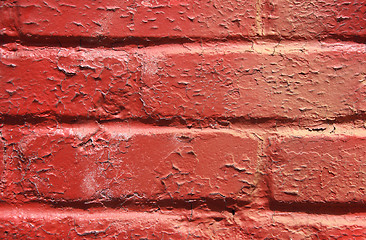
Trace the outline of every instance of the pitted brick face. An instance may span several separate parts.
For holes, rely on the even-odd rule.
[[[344,1],[244,0],[147,0],[107,1],[20,0],[0,2],[0,239],[303,239],[366,239],[366,47],[366,2],[359,0]]]
[[[14,180],[16,171],[19,179],[15,182],[8,182],[2,194],[2,199],[11,199],[15,197],[14,201],[47,201],[51,199],[55,201],[76,200],[80,201],[105,200],[111,200],[125,196],[136,195],[139,199],[144,201],[197,199],[205,198],[234,199],[238,201],[250,201],[252,193],[255,187],[258,142],[245,134],[238,136],[229,131],[186,131],[175,129],[167,129],[163,132],[151,127],[152,133],[147,134],[139,128],[135,129],[108,128],[104,129],[90,128],[87,134],[83,128],[43,129],[12,129],[3,128],[3,136],[7,144],[7,151],[3,154],[7,160],[6,169],[3,176],[11,175]],[[26,188],[28,193],[25,199],[22,193]],[[15,141],[10,140],[13,135],[19,136]]]
[[[294,136],[275,138],[270,139],[269,155],[272,163],[272,188],[273,198],[278,201],[317,202],[365,202],[365,196],[366,178],[365,174],[366,164],[365,159],[366,155],[365,148],[366,140],[364,136],[349,136],[335,135],[330,137],[320,136]]]

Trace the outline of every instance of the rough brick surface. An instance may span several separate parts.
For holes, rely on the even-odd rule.
[[[2,135],[5,141],[6,149],[4,164],[2,200],[20,199],[21,200],[84,201],[97,199],[101,200],[126,199],[146,200],[179,199],[231,198],[241,201],[249,201],[256,184],[256,169],[258,162],[257,155],[258,143],[245,134],[241,135],[228,131],[186,131],[175,129],[168,129],[122,128],[114,125],[100,129],[95,126],[68,127],[57,129],[3,128]]]
[[[4,152],[5,148],[3,147],[5,147],[3,142],[1,138],[0,143],[0,171],[1,175],[0,179],[2,179],[4,168],[4,160],[5,150]],[[0,135],[1,137],[1,133]]]
[[[0,239],[338,239],[366,239],[366,47],[366,2],[362,0],[158,0],[19,0],[3,1],[0,7]]]
[[[321,136],[323,135],[309,136],[304,136],[300,134],[292,136],[283,136],[271,138],[268,143],[269,147],[268,153],[271,163],[271,175],[270,179],[272,196],[276,201],[293,202],[364,202],[366,199],[366,137],[364,136],[353,135],[347,136],[341,135]]]
[[[217,0],[213,1],[195,1],[191,0],[177,1],[163,0],[145,1],[137,0],[117,1],[113,0],[103,1],[73,1],[69,2],[30,0],[22,0],[15,3],[8,3],[3,5],[1,10],[4,14],[0,19],[4,19],[0,34],[17,35],[28,37],[40,36],[45,37],[67,37],[106,38],[149,37],[163,38],[170,37],[192,37],[221,38],[229,36],[252,36],[256,34],[256,28],[255,19],[257,14],[256,9],[256,1],[249,0],[245,1],[226,2]]]
[[[202,47],[195,44],[182,46],[155,47],[139,50],[122,50],[118,51],[97,49],[35,48],[27,48],[16,51],[3,50],[0,68],[2,89],[0,93],[1,113],[7,115],[24,115],[41,116],[56,115],[66,117],[95,117],[99,119],[128,118],[169,118],[176,117],[200,120],[208,118],[233,118],[238,117],[249,118],[310,119],[319,120],[332,119],[360,113],[365,110],[365,96],[364,86],[366,53],[363,44],[340,45],[311,43],[310,44],[256,45],[227,44]]]
[[[357,37],[362,38],[366,37],[366,20],[365,16],[366,8],[366,3],[362,0],[339,0],[335,1],[331,0],[320,1],[302,0],[304,1],[286,0],[277,0],[273,1],[265,0],[263,3],[263,35],[269,35],[278,36],[286,38],[300,38],[304,39],[329,37],[330,36],[341,38],[348,38]]]
[[[365,18],[366,5],[363,0],[319,1],[303,1],[283,0],[269,1],[265,0],[257,1],[250,0],[244,1],[195,1],[191,0],[179,1],[162,0],[156,1],[116,1],[112,0],[104,1],[72,1],[67,3],[55,1],[23,0],[19,1],[3,3],[0,9],[1,15],[0,34],[10,36],[20,36],[24,38],[30,38],[39,37],[47,39],[56,37],[60,40],[67,40],[66,37],[71,37],[78,40],[89,41],[106,38],[150,37],[155,38],[231,38],[236,37],[255,38],[259,36],[273,36],[281,38],[296,39],[301,38],[310,39],[328,37],[355,38],[362,38],[366,37]]]
[[[11,115],[31,115],[35,116],[55,114],[63,116],[73,116],[85,118],[89,116],[113,116],[120,113],[120,118],[127,117],[140,116],[143,112],[138,83],[141,79],[141,67],[134,56],[128,54],[123,51],[119,52],[98,50],[91,50],[86,49],[82,51],[53,48],[35,49],[28,51],[2,52],[1,65],[1,80],[2,88],[1,101],[1,113]]]
[[[355,45],[341,48],[313,43],[301,45],[287,43],[282,45],[261,44],[250,46],[244,45],[214,46],[207,49],[194,49],[182,52],[175,52],[161,56],[164,61],[156,61],[156,65],[149,66],[149,69],[156,69],[154,73],[149,72],[144,74],[145,87],[143,93],[146,111],[157,115],[190,117],[197,119],[208,117],[220,117],[269,118],[312,119],[316,120],[333,119],[340,116],[351,115],[359,112],[360,104],[357,99],[365,96],[359,90],[363,85],[365,66],[365,50]],[[156,49],[153,56],[157,57],[160,49]]]

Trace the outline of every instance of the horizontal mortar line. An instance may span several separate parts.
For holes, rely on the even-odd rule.
[[[205,197],[193,199],[173,199],[175,198],[161,200],[145,199],[140,200],[140,198],[133,195],[123,198],[104,200],[99,200],[101,199],[87,201],[69,200],[61,200],[57,201],[50,199],[44,199],[32,201],[26,203],[22,203],[21,205],[38,206],[54,209],[62,209],[89,210],[91,209],[130,210],[137,212],[142,212],[149,208],[152,211],[167,209],[174,209],[185,210],[200,209],[200,207],[204,207],[212,212],[234,212],[240,208],[250,205],[250,202],[228,198],[215,198]],[[4,202],[0,204],[0,213],[2,208],[4,208],[14,205],[11,201],[9,202]],[[234,203],[237,207],[232,207]]]
[[[199,119],[178,116],[163,118],[165,117],[146,117],[119,119],[106,119],[106,120],[95,118],[73,116],[55,115],[51,114],[46,117],[38,117],[34,115],[44,115],[42,114],[18,115],[12,115],[0,114],[0,124],[19,125],[27,123],[31,124],[35,124],[47,122],[53,122],[69,124],[76,124],[95,123],[102,124],[106,123],[131,124],[144,124],[154,126],[181,126],[186,127],[192,124],[200,125],[206,125],[215,123],[223,126],[227,126],[231,124],[257,125],[263,123],[273,122],[280,123],[298,123],[299,119],[279,118],[253,118],[239,117],[233,118],[234,117],[225,118],[227,117],[214,118],[216,117]]]
[[[5,46],[0,47],[0,64],[2,59],[9,59],[25,57],[38,57],[56,59],[63,54],[58,52],[61,49],[71,50],[82,54],[96,58],[108,53],[108,56],[119,57],[121,53],[126,54],[161,54],[165,55],[184,54],[201,54],[205,55],[245,53],[275,55],[278,54],[311,53],[334,52],[343,52],[361,54],[366,54],[366,48],[364,44],[345,42],[335,42],[330,43],[326,42],[312,41],[301,42],[293,41],[267,42],[243,42],[227,41],[229,42],[205,43],[198,43],[194,42],[179,44],[169,44],[154,46],[154,45],[141,48],[137,47],[95,48],[84,48],[79,46],[75,47],[65,47],[55,46],[51,47],[33,46],[26,46],[20,45],[16,47],[16,51],[11,50],[7,50]]]
[[[348,202],[344,203],[336,202],[320,202],[322,203],[314,202],[279,202],[271,200],[269,203],[269,209],[276,212],[300,212],[310,214],[324,214],[339,215],[359,213],[366,213],[366,203],[362,201],[356,202]]]
[[[35,47],[72,47],[95,48],[101,47],[110,48],[124,47],[137,45],[137,47],[142,47],[157,46],[177,44],[196,43],[196,44],[207,43],[215,44],[216,43],[228,43],[232,42],[239,43],[254,43],[258,41],[269,42],[325,42],[327,41],[343,43],[364,44],[366,40],[366,38],[355,36],[349,37],[336,35],[322,38],[317,38],[309,39],[298,37],[286,38],[279,36],[272,35],[264,36],[242,36],[242,35],[217,38],[197,37],[131,37],[112,38],[108,37],[86,37],[78,36],[74,37],[66,36],[33,36],[23,35],[17,37],[2,35],[1,37],[0,44],[19,43],[24,46]]]
[[[59,119],[42,118],[20,119],[0,119],[0,130],[4,125],[13,126],[20,126],[24,125],[33,126],[38,126],[38,129],[47,129],[51,128],[66,129],[76,129],[88,127],[92,131],[99,130],[104,131],[121,132],[125,132],[133,134],[166,133],[177,131],[184,133],[190,133],[206,131],[213,132],[224,131],[232,134],[253,133],[255,137],[261,140],[261,135],[271,134],[292,135],[324,136],[343,135],[350,135],[362,137],[366,136],[366,128],[362,127],[357,127],[349,128],[349,124],[356,119],[350,119],[346,121],[339,122],[333,121],[311,121],[307,123],[300,124],[299,120],[287,119],[246,119],[236,118],[229,121],[216,119],[217,122],[208,121],[199,123],[193,120],[183,124],[173,120],[170,121],[166,120],[160,121],[152,119],[134,119],[122,120],[118,119],[106,120],[87,119],[79,120],[78,119],[63,121]],[[222,121],[227,121],[223,125]],[[363,119],[366,119],[365,115]]]
[[[0,207],[0,218],[5,219],[39,219],[48,220],[64,218],[71,218],[83,220],[106,219],[119,221],[120,220],[125,221],[126,220],[140,218],[148,219],[155,218],[170,220],[177,220],[179,221],[186,220],[214,218],[222,218],[226,216],[219,211],[208,211],[204,209],[174,209],[170,210],[162,209],[150,209],[142,207],[140,210],[132,209],[120,209],[105,207],[87,209],[63,208],[55,208],[44,204],[36,203],[30,203],[32,204],[12,205],[2,204]],[[243,208],[236,212],[238,216],[260,216],[267,215],[272,221],[289,223],[287,218],[293,219],[298,217],[298,221],[293,224],[308,224],[312,222],[319,224],[325,224],[333,227],[337,226],[358,224],[366,227],[365,212],[356,212],[341,214],[332,214],[332,212],[319,214],[300,212],[282,212],[275,210],[263,209]]]
[[[287,124],[295,123],[293,124],[301,125],[301,121],[312,123],[322,123],[326,124],[347,123],[352,122],[355,120],[359,120],[366,119],[365,114],[361,115],[350,116],[342,118],[338,122],[338,119],[330,120],[299,119],[279,118],[247,118],[243,117],[231,118],[216,118],[194,119],[181,117],[163,118],[140,118],[114,119],[104,120],[93,118],[74,117],[70,116],[50,115],[50,117],[35,117],[31,115],[27,116],[21,115],[14,116],[4,115],[0,115],[0,124],[15,125],[20,125],[28,123],[31,124],[37,124],[46,122],[54,122],[62,124],[76,124],[95,123],[102,124],[107,123],[130,124],[138,123],[154,126],[175,126],[190,127],[190,125],[196,125],[191,128],[202,128],[198,125],[206,126],[204,125],[212,125],[217,124],[221,126],[237,125],[242,126],[249,125],[247,126],[264,124],[268,123]]]
[[[27,123],[34,124],[50,121],[54,121],[58,123],[75,124],[90,122],[103,124],[104,123],[136,123],[149,124],[157,126],[162,125],[170,125],[174,124],[184,126],[190,123],[204,124],[215,123],[222,125],[239,124],[237,125],[246,124],[248,125],[274,122],[275,123],[294,123],[300,125],[303,123],[312,123],[337,124],[354,122],[356,120],[366,120],[366,112],[341,116],[328,119],[318,118],[297,118],[275,117],[269,117],[255,118],[243,116],[237,117],[206,117],[199,119],[180,116],[179,115],[170,117],[151,116],[131,118],[115,118],[107,119],[91,117],[74,116],[49,113],[38,113],[26,115],[9,115],[0,113],[0,123],[4,124],[15,125]]]

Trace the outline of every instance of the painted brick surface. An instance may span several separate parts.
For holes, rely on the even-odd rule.
[[[4,162],[5,148],[4,144],[2,140],[0,140],[0,170],[1,176],[0,178],[2,179],[4,168]]]
[[[253,45],[226,44],[201,47],[196,44],[181,46],[153,47],[141,50],[122,50],[118,51],[97,49],[33,48],[20,49],[16,51],[2,50],[2,61],[0,67],[2,74],[2,88],[0,97],[2,114],[10,115],[30,115],[34,116],[53,115],[64,117],[74,117],[106,119],[143,118],[170,118],[177,117],[201,120],[208,118],[255,118],[304,119],[325,120],[359,113],[365,110],[364,80],[366,69],[366,50],[362,44],[342,45],[310,43],[310,44]]]
[[[117,1],[113,0],[103,1],[74,1],[62,2],[56,1],[22,0],[12,4],[8,3],[3,8],[5,22],[2,30],[2,34],[17,35],[28,37],[38,36],[43,37],[69,37],[78,38],[82,37],[91,38],[106,38],[151,37],[163,38],[170,37],[190,37],[223,38],[229,36],[254,36],[256,32],[255,18],[257,14],[256,9],[256,1],[251,0],[230,2],[220,1],[195,1],[191,0],[177,1],[164,0],[142,1]],[[9,20],[7,15],[16,15]]]
[[[256,38],[260,36],[272,36],[290,39],[294,38],[317,39],[327,37],[353,38],[364,38],[366,31],[364,14],[366,10],[366,6],[363,0],[319,1],[303,1],[283,0],[269,1],[265,0],[257,1],[250,0],[244,1],[195,1],[191,0],[179,1],[162,0],[156,1],[92,1],[73,1],[65,2],[51,1],[45,2],[38,0],[20,0],[22,1],[4,3],[0,9],[2,15],[1,34],[9,36],[20,36],[24,38],[45,37],[61,37],[64,41],[66,37],[95,41],[93,38],[104,38],[115,39],[133,37],[141,37],[164,38],[170,37],[181,38],[222,38],[233,37]]]
[[[363,202],[366,200],[365,196],[366,186],[366,152],[365,148],[366,144],[366,136],[344,136],[340,135],[328,136],[306,136],[296,135],[269,139],[269,154],[272,167],[271,172],[271,190],[273,197],[276,201],[297,202]]]
[[[314,38],[319,39],[330,36],[338,38],[364,38],[366,35],[366,20],[365,16],[366,8],[366,3],[362,0],[336,0],[314,1],[306,0],[302,1],[286,0],[279,0],[271,1],[265,0],[263,3],[263,34],[266,35],[280,36],[286,38],[300,38],[305,39]]]
[[[124,1],[102,0],[19,0],[0,2],[0,239],[366,239],[366,175],[366,72],[365,23],[366,3],[360,0],[326,0],[322,1],[264,0],[229,1],[215,0],[130,0]]]
[[[7,150],[4,157],[5,167],[3,174],[3,183],[2,200],[20,199],[54,201],[88,201],[98,199],[103,200],[136,198],[143,201],[154,200],[172,199],[176,200],[210,198],[231,198],[241,201],[248,201],[255,187],[256,169],[258,163],[257,154],[258,142],[245,134],[241,135],[228,131],[187,131],[175,129],[169,129],[122,128],[114,126],[99,129],[95,126],[81,126],[56,129],[36,129],[20,128],[3,129],[2,133]]]
[[[100,116],[106,115],[113,116],[121,112],[121,118],[126,117],[141,116],[143,112],[139,89],[139,81],[141,81],[141,66],[135,57],[122,51],[120,52],[97,50],[87,50],[81,51],[55,48],[49,49],[37,49],[29,51],[2,52],[2,99],[1,110],[3,114],[14,115],[50,115],[55,114],[63,116],[74,116],[86,118],[93,115]]]

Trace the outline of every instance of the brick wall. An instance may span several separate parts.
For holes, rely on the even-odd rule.
[[[366,3],[362,0],[326,0],[322,1],[266,0],[225,1],[221,0],[125,0],[77,0],[30,0],[4,1],[0,2],[0,152],[0,239],[94,239],[366,239]]]

